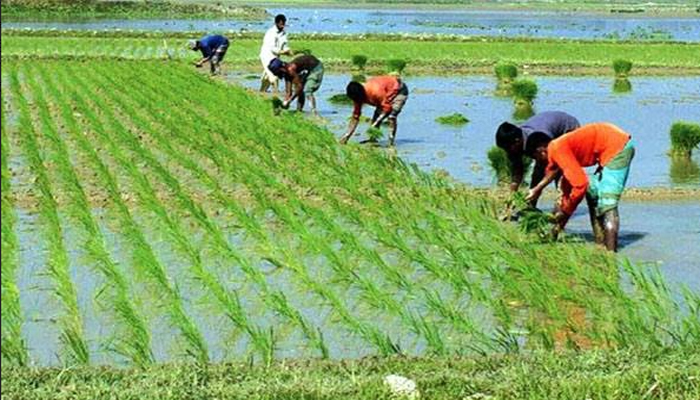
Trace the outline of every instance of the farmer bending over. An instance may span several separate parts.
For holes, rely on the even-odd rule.
[[[580,127],[579,121],[574,117],[564,112],[558,111],[545,111],[535,115],[519,126],[513,124],[509,122],[503,122],[498,128],[496,135],[496,145],[506,151],[511,164],[511,179],[510,190],[514,192],[518,190],[523,181],[525,168],[522,159],[523,155],[533,158],[533,154],[525,151],[528,140],[532,135],[538,133],[547,136],[550,140],[555,139],[571,131]],[[530,188],[534,188],[544,177],[546,162],[540,162],[536,160],[531,179]],[[535,199],[530,205],[535,208],[537,200]]]
[[[220,73],[220,64],[223,60],[229,46],[229,40],[225,37],[221,35],[208,35],[199,40],[190,40],[189,45],[190,49],[194,51],[200,50],[203,56],[203,58],[194,65],[197,67],[202,67],[204,63],[209,62],[210,66],[211,74],[215,74]]]
[[[409,93],[406,85],[399,77],[390,75],[371,78],[363,84],[353,81],[348,84],[346,90],[346,94],[354,102],[354,109],[347,133],[342,136],[340,140],[340,144],[345,144],[353,136],[358,124],[363,104],[369,104],[375,106],[375,111],[371,121],[371,127],[378,128],[384,120],[388,119],[390,130],[389,142],[390,146],[394,146],[397,127],[397,117],[405,104]]]
[[[619,225],[618,203],[628,176],[630,166],[635,150],[631,136],[616,126],[608,123],[595,123],[586,125],[552,141],[546,134],[534,134],[528,139],[527,150],[540,162],[547,162],[545,177],[528,193],[527,200],[536,201],[545,186],[559,174],[564,174],[560,186],[562,193],[559,209],[554,215],[555,225],[553,232],[555,237],[564,227],[578,205],[585,195],[587,202],[596,243],[605,245],[608,250],[616,251]],[[597,171],[589,178],[583,168],[597,165]]]
[[[312,113],[317,114],[316,107],[316,103],[314,93],[320,88],[323,78],[324,71],[322,62],[312,55],[303,55],[296,58],[290,62],[286,63],[277,58],[273,59],[268,68],[279,78],[285,80],[286,84],[286,95],[282,108],[288,108],[292,101],[297,99],[297,110],[302,112],[305,102],[305,98],[308,97],[311,104]]]

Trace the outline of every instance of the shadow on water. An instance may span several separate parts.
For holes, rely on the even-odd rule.
[[[622,250],[626,247],[635,243],[643,239],[649,235],[649,232],[631,231],[623,231],[618,235],[618,249]],[[570,234],[587,242],[592,243],[594,242],[594,237],[592,232],[576,231],[571,231]]]

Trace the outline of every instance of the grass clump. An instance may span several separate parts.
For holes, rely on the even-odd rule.
[[[466,117],[460,113],[455,112],[455,113],[449,115],[441,116],[436,118],[436,122],[447,125],[463,125],[471,121]]]
[[[400,59],[389,59],[387,62],[387,69],[389,73],[395,73],[399,74],[403,73],[404,70],[407,64],[406,60]]]
[[[512,170],[512,165],[505,150],[502,149],[496,146],[492,146],[487,153],[487,157],[489,165],[494,172],[498,183],[506,183],[510,181]],[[533,161],[531,158],[524,156],[522,158],[525,172],[527,173]]]
[[[337,94],[333,95],[328,99],[330,103],[337,104],[351,104],[354,102],[345,94]]]
[[[680,121],[673,124],[670,131],[671,143],[671,155],[689,158],[692,156],[692,151],[700,145],[700,125],[695,123]]]
[[[632,68],[632,62],[628,60],[622,59],[617,59],[613,61],[613,68],[616,76],[620,78],[624,78],[628,76]]]
[[[515,81],[512,85],[513,95],[516,101],[521,100],[525,101],[531,104],[537,96],[538,92],[538,88],[536,82],[530,79],[522,79]]]
[[[510,84],[517,78],[518,72],[517,67],[514,63],[506,62],[500,62],[494,66],[494,71],[496,76],[500,84],[501,83]]]
[[[360,71],[364,71],[365,66],[366,66],[368,60],[367,56],[363,55],[354,55],[351,57],[351,61],[352,65]]]
[[[379,128],[374,127],[370,127],[366,132],[369,140],[373,142],[379,141],[383,136],[383,131]]]

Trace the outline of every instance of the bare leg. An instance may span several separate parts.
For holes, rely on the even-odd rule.
[[[595,243],[600,245],[604,244],[604,230],[602,220],[603,219],[596,216],[596,212],[597,200],[588,194],[586,194],[586,199],[588,207],[591,224]]]
[[[268,79],[266,72],[263,72],[263,75],[261,79],[261,83],[260,92],[267,92],[270,86],[270,82]]]
[[[388,121],[389,129],[389,145],[390,147],[394,147],[397,128],[397,118],[395,117],[389,117]]]
[[[310,101],[312,111],[315,116],[318,116],[316,105],[315,95],[309,95],[309,103]]]
[[[605,245],[608,250],[615,252],[617,251],[618,238],[620,221],[619,220],[619,214],[617,208],[613,209],[605,212],[601,218],[603,223],[604,232],[605,240]]]

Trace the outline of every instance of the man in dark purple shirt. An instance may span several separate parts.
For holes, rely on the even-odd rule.
[[[202,67],[204,63],[209,62],[212,75],[220,73],[220,64],[224,57],[229,46],[229,40],[225,37],[221,35],[208,35],[199,40],[190,40],[189,45],[190,49],[194,51],[201,51],[203,58],[194,65],[198,67]]]
[[[579,121],[574,117],[564,112],[558,111],[545,111],[535,115],[519,126],[508,122],[503,122],[499,127],[496,133],[496,145],[505,150],[508,155],[512,168],[510,190],[517,191],[523,181],[524,167],[522,158],[524,155],[533,158],[533,154],[527,154],[525,150],[528,138],[535,133],[542,133],[554,139],[580,127]],[[543,178],[546,165],[536,161],[533,169],[530,187],[535,187]],[[532,204],[533,208],[537,204]]]

